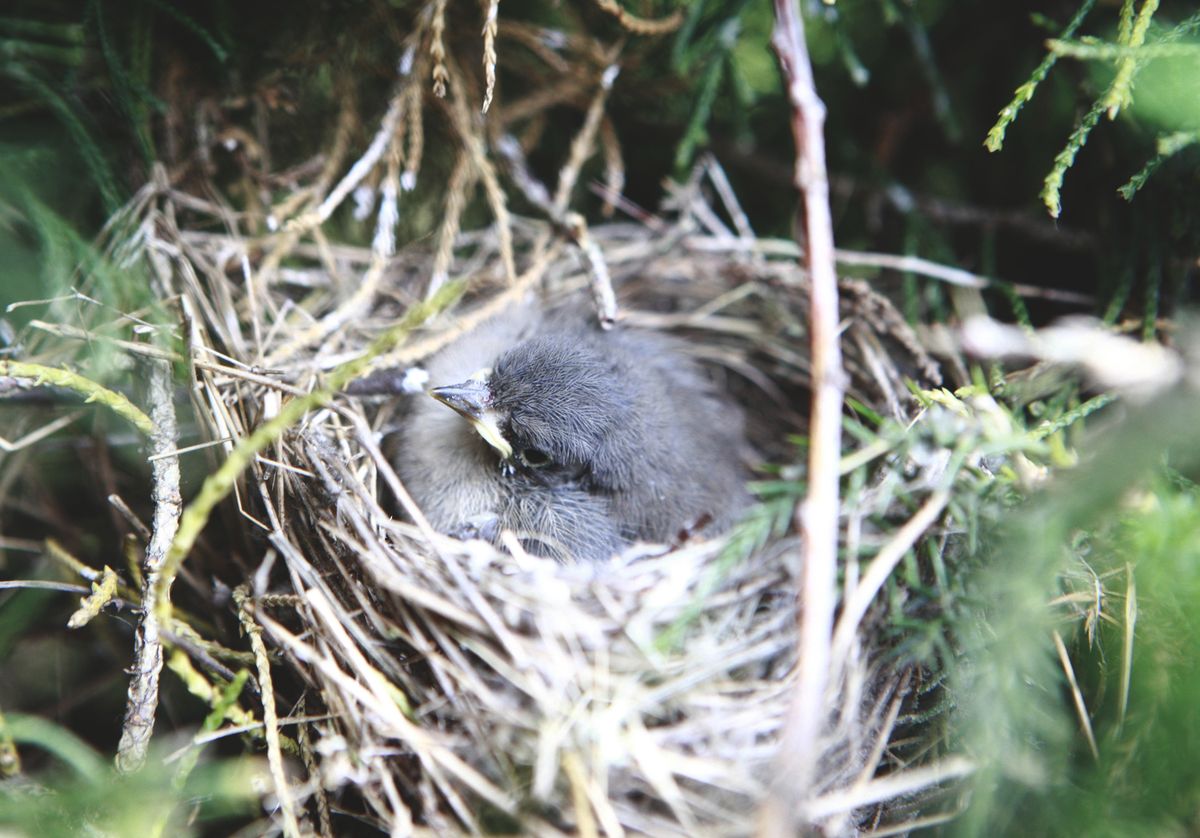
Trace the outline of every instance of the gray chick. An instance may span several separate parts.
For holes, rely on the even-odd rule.
[[[496,541],[503,530],[511,530],[530,553],[560,559],[601,560],[635,540],[668,542],[688,527],[707,525],[706,533],[726,527],[746,501],[741,412],[718,394],[678,341],[658,333],[627,328],[602,332],[580,313],[546,318],[527,312],[492,320],[442,352],[428,363],[432,397],[415,405],[395,440],[393,459],[400,478],[434,527],[447,533]]]

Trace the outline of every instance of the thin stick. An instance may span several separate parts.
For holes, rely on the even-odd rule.
[[[481,109],[482,113],[486,114],[493,99],[496,77],[497,54],[495,47],[496,38],[499,0],[488,0],[483,31],[483,60],[485,76],[485,94]]]
[[[440,98],[444,98],[446,94],[446,84],[448,80],[448,74],[445,64],[445,51],[444,40],[446,0],[435,0],[433,7],[433,14],[431,25],[430,55],[433,60],[431,75],[434,95]]]
[[[86,586],[43,580],[0,580],[0,590],[19,589],[26,589],[49,590],[59,592],[87,594],[91,593],[91,588]]]
[[[555,193],[553,199],[553,210],[559,214],[564,213],[570,204],[571,193],[578,179],[582,167],[595,151],[595,139],[603,115],[606,102],[619,71],[619,65],[612,63],[602,73],[600,84],[589,106],[583,125],[573,139],[567,160],[560,170]]]
[[[581,838],[599,838],[599,832],[589,802],[587,792],[587,777],[581,760],[575,752],[568,752],[562,756],[562,765],[564,772],[567,776],[570,787],[572,803],[575,812],[577,832]]]
[[[875,597],[897,565],[926,530],[935,523],[950,500],[950,491],[941,489],[932,494],[912,517],[879,552],[873,560],[859,585],[847,596],[832,644],[834,658],[839,659],[849,652],[859,625]]]
[[[164,360],[151,360],[148,392],[154,429],[151,435],[153,492],[154,509],[151,538],[146,551],[141,621],[136,634],[133,673],[129,685],[126,711],[115,763],[117,770],[124,772],[135,771],[144,764],[155,721],[159,687],[159,678],[163,662],[160,634],[160,607],[169,604],[170,579],[160,586],[160,574],[168,551],[178,528],[182,507],[179,460],[177,453],[177,431],[171,364]]]
[[[646,36],[662,35],[674,31],[684,22],[684,15],[682,10],[678,9],[662,19],[652,20],[639,17],[627,11],[615,0],[595,0],[596,4],[600,9],[613,16],[623,28],[634,34]]]
[[[811,806],[811,816],[814,820],[849,811],[872,804],[897,798],[974,773],[976,765],[962,756],[952,756],[930,766],[897,772],[872,781],[865,786],[829,794],[817,799]]]
[[[452,86],[448,113],[460,141],[471,158],[476,172],[483,184],[486,198],[495,220],[498,243],[507,281],[511,284],[516,282],[517,275],[513,244],[511,216],[508,211],[505,194],[490,158],[486,152],[481,132],[475,124],[466,101],[461,73],[452,61],[447,64]]]
[[[1054,643],[1064,672],[1068,680],[1081,728],[1086,738],[1094,760],[1099,760],[1098,748],[1087,707],[1076,677],[1068,651],[1059,633],[1056,629],[1053,633]]]
[[[459,234],[462,215],[478,177],[468,152],[463,150],[459,154],[451,173],[445,192],[445,201],[429,287],[425,297],[433,296],[449,280],[449,272],[453,261],[454,247]]]
[[[605,104],[620,67],[612,62],[603,73],[598,90],[590,105],[583,125],[573,140],[567,162],[561,167],[554,197],[550,198],[543,184],[534,178],[527,168],[520,144],[510,136],[504,138],[497,147],[507,162],[514,181],[529,200],[546,213],[558,231],[578,248],[585,268],[601,328],[610,329],[616,323],[617,303],[610,275],[602,250],[589,235],[584,217],[576,212],[568,212],[572,192],[583,166],[594,152],[596,137],[602,123]],[[610,52],[615,59],[618,47]]]
[[[266,646],[262,638],[262,628],[256,621],[249,606],[252,604],[247,586],[240,586],[232,593],[238,608],[238,616],[255,655],[263,712],[263,726],[268,748],[268,762],[277,798],[283,818],[283,831],[286,838],[298,838],[301,834],[290,789],[284,769],[273,685]]]
[[[1023,284],[1011,283],[975,274],[957,267],[942,265],[920,257],[913,256],[843,250],[839,249],[835,253],[838,263],[845,265],[863,265],[914,273],[940,280],[952,285],[974,288],[1002,287],[1006,285],[1019,296],[1044,298],[1062,302],[1089,305],[1096,301],[1093,295],[1051,288],[1041,288]]]
[[[1117,728],[1119,732],[1124,723],[1128,706],[1131,683],[1134,630],[1136,625],[1138,608],[1135,578],[1132,565],[1127,563],[1125,568],[1127,583],[1124,617],[1124,626],[1122,652],[1122,659]]]
[[[844,382],[838,330],[839,304],[823,136],[826,109],[815,90],[802,21],[795,0],[774,0],[776,24],[771,39],[788,89],[796,154],[794,184],[802,195],[806,262],[811,286],[811,334],[813,378],[807,498],[797,506],[795,520],[805,546],[799,614],[798,678],[785,726],[776,782],[760,816],[763,835],[796,834],[799,798],[815,776],[820,756],[818,742],[827,717],[826,690],[830,673],[833,620],[836,598],[841,422]]]
[[[320,827],[317,834],[322,838],[332,838],[333,832],[331,821],[331,811],[324,785],[320,781],[320,771],[311,741],[309,731],[310,725],[307,720],[298,724],[297,729],[297,739],[308,776],[313,789],[317,804]],[[303,699],[299,708],[303,711]]]
[[[1058,302],[1085,305],[1095,304],[1095,295],[1062,289],[1037,287],[976,274],[957,267],[945,265],[917,256],[835,249],[837,264],[874,267],[921,275],[957,286],[982,289],[986,288],[1007,287],[1021,297],[1046,299]],[[751,240],[722,238],[698,235],[684,237],[683,242],[688,250],[700,252],[746,252],[770,256],[794,257],[800,250],[795,241],[761,238]]]
[[[552,206],[552,219],[561,223],[568,236],[579,248],[583,257],[601,327],[608,330],[616,323],[617,305],[610,277],[602,252],[588,236],[586,224],[581,214],[566,211],[570,203],[571,194],[583,165],[595,150],[595,142],[608,96],[620,68],[613,62],[603,72],[600,85],[589,107],[584,124],[573,140],[568,159],[560,171]],[[612,50],[614,58],[618,47]]]
[[[739,238],[751,243],[756,238],[748,218],[741,206],[723,168],[715,157],[710,153],[706,153],[702,159],[702,164],[733,223],[738,233]]]
[[[326,221],[360,182],[369,174],[386,152],[395,133],[396,126],[403,115],[405,96],[401,92],[394,95],[375,135],[367,150],[310,216],[289,223],[305,229],[314,227]]]

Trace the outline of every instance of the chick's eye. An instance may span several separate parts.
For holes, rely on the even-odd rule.
[[[543,450],[532,447],[527,447],[519,451],[519,456],[523,463],[529,467],[534,468],[540,468],[548,465],[551,461],[550,455]]]

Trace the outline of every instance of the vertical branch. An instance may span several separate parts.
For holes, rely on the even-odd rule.
[[[796,686],[783,736],[777,783],[762,815],[764,835],[794,835],[805,791],[815,779],[820,755],[819,735],[829,714],[826,699],[830,673],[832,624],[836,601],[836,573],[839,496],[838,466],[841,443],[841,417],[844,383],[838,331],[839,307],[823,136],[825,109],[815,90],[802,20],[795,0],[774,0],[776,25],[771,39],[788,92],[796,154],[794,181],[803,203],[803,245],[811,292],[811,343],[813,378],[807,496],[796,510],[796,524],[802,536],[805,553],[799,596],[799,659]]]
[[[134,663],[128,693],[126,711],[116,759],[116,767],[122,772],[135,771],[144,763],[154,725],[159,691],[159,679],[163,661],[160,635],[159,596],[169,599],[169,586],[159,590],[161,569],[177,529],[181,512],[180,475],[177,447],[177,429],[171,361],[155,359],[150,361],[148,392],[154,429],[151,436],[154,514],[152,533],[146,552],[141,621],[136,634]]]

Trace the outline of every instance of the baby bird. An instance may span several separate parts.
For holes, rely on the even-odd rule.
[[[721,397],[676,339],[654,332],[627,328],[603,332],[580,313],[546,318],[518,313],[486,323],[433,358],[427,366],[433,390],[415,406],[400,431],[393,452],[396,471],[435,529],[497,542],[502,531],[510,529],[530,553],[565,560],[603,560],[637,539],[665,543],[690,527],[706,527],[710,533],[728,525],[746,501],[742,456],[745,448],[740,410]]]

